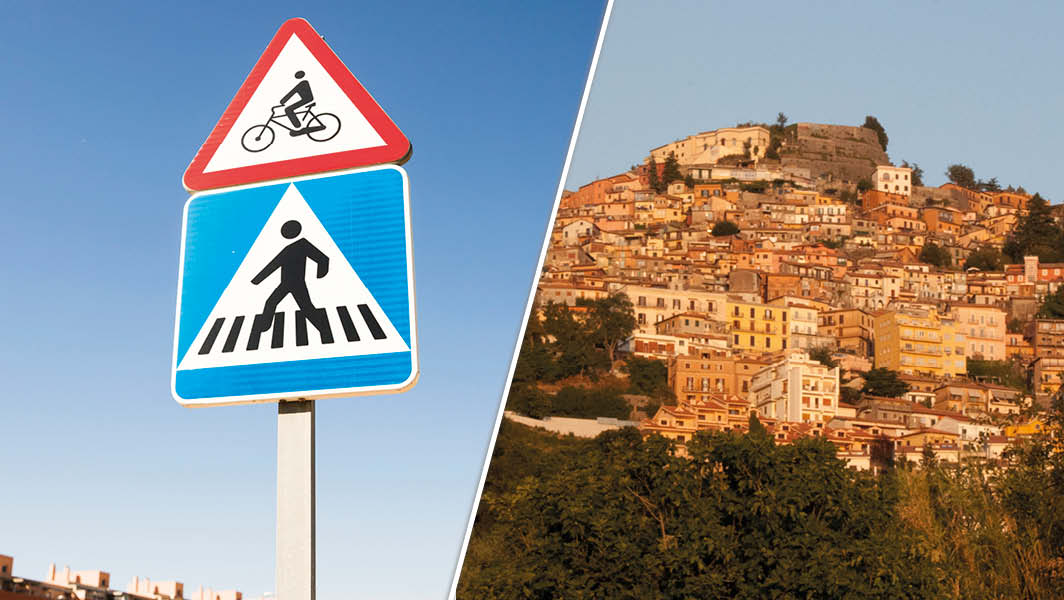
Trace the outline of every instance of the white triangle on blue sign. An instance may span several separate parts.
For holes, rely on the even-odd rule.
[[[295,186],[290,184],[177,367],[177,371],[410,351],[409,347]]]

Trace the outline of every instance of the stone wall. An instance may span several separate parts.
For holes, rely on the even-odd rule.
[[[798,123],[793,129],[789,129],[780,151],[782,166],[787,167],[808,169],[813,177],[822,177],[830,180],[854,183],[862,179],[870,179],[877,164],[890,164],[887,154],[880,146],[875,131],[861,127],[807,123]]]

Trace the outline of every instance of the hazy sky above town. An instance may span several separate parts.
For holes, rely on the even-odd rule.
[[[1029,191],[1039,191],[1055,203],[1064,202],[1064,185],[1060,178],[1060,142],[1064,137],[1060,108],[1064,103],[1064,81],[1057,74],[1064,51],[1064,41],[1058,33],[1064,7],[1055,3],[945,2],[861,3],[837,2],[766,3],[681,1],[646,3],[620,0],[614,7],[566,188],[573,189],[596,178],[615,174],[643,161],[651,148],[703,131],[750,121],[773,122],[781,110],[792,121],[861,125],[867,115],[875,115],[889,134],[888,154],[893,162],[916,162],[925,170],[925,185],[944,184],[946,165],[959,162],[972,167],[979,178],[997,177],[1002,186],[1022,184]]]
[[[182,172],[283,20],[302,15],[318,30],[414,144],[409,164],[422,373],[419,385],[409,394],[320,401],[317,409],[319,598],[442,598],[448,589],[533,276],[603,12],[604,2],[485,3],[458,6],[439,2],[298,4],[270,1],[254,3],[10,3],[0,15],[0,50],[5,68],[4,138],[0,148],[4,216],[0,221],[2,411],[0,415],[0,554],[14,554],[16,575],[42,579],[50,561],[76,569],[108,569],[119,589],[134,575],[225,589],[237,588],[252,597],[273,589],[276,428],[275,405],[185,409],[170,398],[169,385],[183,191]]]

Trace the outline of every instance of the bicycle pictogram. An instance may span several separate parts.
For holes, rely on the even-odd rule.
[[[317,142],[325,142],[336,136],[340,132],[341,120],[332,113],[315,113],[311,110],[315,105],[309,83],[303,79],[304,71],[296,71],[295,77],[299,82],[280,100],[280,104],[272,107],[270,116],[265,123],[250,127],[242,136],[241,143],[245,150],[252,152],[260,152],[271,146],[275,138],[275,132],[271,125],[275,125],[289,131],[291,137],[305,135],[310,139]],[[293,98],[298,99],[293,104],[285,104]]]

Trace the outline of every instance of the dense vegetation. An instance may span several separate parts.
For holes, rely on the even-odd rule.
[[[1013,469],[993,472],[976,463],[960,468],[941,465],[930,455],[918,471],[905,464],[877,477],[845,469],[831,444],[817,437],[777,446],[754,419],[748,434],[702,432],[686,445],[690,458],[675,457],[671,443],[655,435],[645,440],[633,429],[608,432],[591,441],[562,437],[504,422],[499,434],[458,589],[458,598],[649,598],[658,599],[719,598],[1057,598],[1064,589],[1064,453],[1048,432],[1012,450]],[[1064,405],[1058,399],[1048,431],[1064,431]]]
[[[982,271],[999,271],[1003,269],[1005,262],[1005,257],[995,246],[983,246],[968,255],[963,266],[965,270],[972,268],[976,268]]]
[[[740,228],[734,223],[730,221],[724,220],[715,223],[710,233],[715,237],[718,237],[734,235],[740,233]]]
[[[556,393],[551,394],[533,386],[519,384],[512,389],[507,402],[507,409],[535,418],[551,416],[586,418],[609,417],[628,420],[631,410],[629,405],[622,395],[622,390],[615,387],[603,387],[584,388],[565,386]]]
[[[1060,287],[1051,294],[1046,295],[1044,300],[1036,314],[1036,317],[1041,318],[1060,319],[1064,318],[1064,287]]]
[[[931,241],[927,241],[919,254],[918,259],[922,262],[933,265],[940,268],[947,268],[951,266],[952,260],[948,250],[938,245]]]
[[[863,374],[864,384],[861,391],[866,394],[885,397],[903,397],[910,389],[909,385],[899,378],[898,373],[886,368],[878,367],[870,370]]]
[[[618,345],[630,336],[636,325],[632,303],[625,294],[612,294],[604,298],[587,301],[582,299],[576,303],[582,312],[579,316],[563,304],[549,303],[540,310],[536,307],[530,314],[514,376],[514,383],[553,382],[572,376],[584,376],[594,379],[611,370]]]
[[[1037,255],[1042,262],[1064,262],[1064,229],[1053,217],[1047,201],[1037,193],[1028,200],[1028,214],[1020,219],[1016,228],[1010,232],[1003,246],[1003,253],[1010,258],[1013,263],[1022,263],[1024,256]]]
[[[870,129],[876,133],[878,141],[885,152],[888,146],[889,138],[884,128],[874,116],[866,116],[865,122],[861,126],[865,128]]]
[[[966,361],[967,376],[973,380],[998,384],[1016,389],[1027,393],[1031,392],[1025,366],[1020,360],[986,360],[968,357]]]

